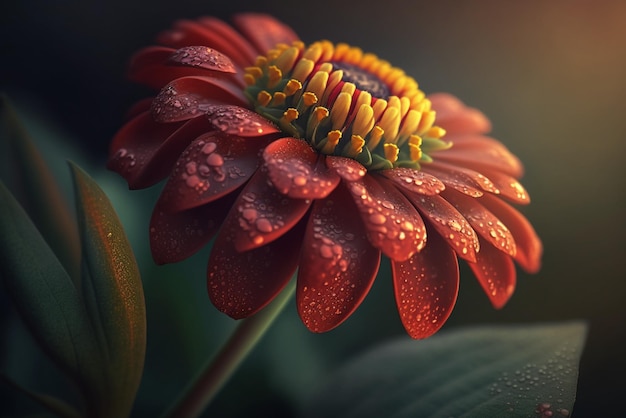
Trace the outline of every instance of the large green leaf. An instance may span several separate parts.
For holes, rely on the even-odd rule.
[[[146,345],[146,316],[143,290],[139,272],[132,249],[116,214],[107,197],[97,184],[81,169],[70,163],[76,194],[76,205],[83,252],[83,292],[87,309],[106,362],[109,388],[101,408],[109,408],[109,416],[121,417],[129,415],[140,382],[143,369]]]
[[[32,334],[47,354],[65,371],[76,380],[88,398],[90,388],[97,386],[101,372],[101,364],[99,360],[99,349],[80,294],[55,255],[44,240],[20,205],[2,183],[0,183],[0,276],[9,297]]]
[[[26,209],[29,215],[46,241],[50,246],[77,285],[79,281],[80,265],[80,246],[76,224],[65,200],[52,174],[9,100],[4,94],[0,94],[0,149],[4,155],[0,162],[3,167],[3,180],[10,187]]]
[[[303,411],[304,417],[373,417],[531,417],[544,416],[563,417],[570,414],[574,404],[579,361],[587,328],[582,322],[544,325],[475,327],[442,333],[423,341],[401,340],[381,346],[353,361],[328,378],[324,384],[307,402]]]

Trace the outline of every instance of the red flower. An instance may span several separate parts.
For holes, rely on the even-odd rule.
[[[297,272],[297,306],[303,322],[311,331],[324,332],[342,323],[361,303],[376,277],[382,253],[391,260],[397,306],[404,326],[413,338],[425,338],[439,329],[450,314],[457,296],[459,280],[458,257],[466,260],[496,309],[502,307],[512,294],[517,279],[513,260],[530,273],[539,270],[541,243],[529,222],[506,202],[529,203],[528,195],[517,180],[522,174],[522,164],[500,142],[485,136],[491,125],[484,115],[445,93],[425,97],[414,80],[376,56],[347,45],[321,41],[306,47],[288,27],[265,15],[248,14],[236,16],[233,27],[215,18],[180,21],[157,39],[161,45],[140,50],[131,63],[131,79],[162,90],[154,99],[140,102],[131,111],[132,118],[113,139],[109,167],[126,178],[131,189],[147,187],[169,177],[151,218],[150,241],[156,263],[177,262],[196,252],[217,234],[208,264],[208,291],[214,306],[234,318],[248,317],[263,308]]]

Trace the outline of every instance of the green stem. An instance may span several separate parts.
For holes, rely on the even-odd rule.
[[[191,418],[198,417],[259,341],[282,310],[295,291],[295,280],[291,280],[284,290],[267,306],[254,316],[244,319],[218,353],[203,368],[199,374],[182,394],[176,402],[163,416],[170,418]]]

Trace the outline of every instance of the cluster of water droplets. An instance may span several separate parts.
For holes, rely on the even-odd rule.
[[[251,137],[278,132],[278,128],[269,121],[257,113],[241,107],[233,105],[207,105],[204,109],[205,115],[211,124],[223,132],[228,134],[237,135],[244,137]]]
[[[189,119],[200,115],[206,111],[206,105],[203,105],[198,95],[189,93],[180,93],[174,86],[170,84],[162,89],[159,93],[153,100],[151,104],[151,113],[155,121],[160,122],[172,122]]]
[[[433,264],[419,263],[413,257],[403,263],[395,263],[395,267],[400,270],[395,275],[396,296],[399,312],[410,335],[422,338],[430,335],[440,327],[447,317],[454,300],[457,284],[452,282],[447,282],[445,277],[440,277],[439,266]]]
[[[115,168],[116,171],[124,173],[127,173],[133,170],[137,163],[136,157],[134,153],[130,152],[125,148],[119,148],[110,160],[109,165]]]
[[[205,142],[201,140],[195,145],[199,148],[199,152],[195,155],[200,156],[199,161],[193,160],[189,160],[184,164],[184,168],[180,174],[180,179],[183,181],[184,187],[190,188],[200,193],[206,192],[211,185],[209,178],[213,181],[220,183],[225,180],[226,175],[223,169],[224,162],[224,158],[220,153],[216,152],[217,146],[216,142]],[[181,190],[181,194],[186,193],[186,190]]]
[[[274,204],[264,201],[258,201],[263,197],[251,192],[246,192],[241,195],[240,203],[237,207],[239,214],[239,225],[242,230],[246,232],[249,238],[255,246],[261,246],[265,241],[265,236],[275,230],[283,227],[284,223],[283,218],[276,211]]]
[[[562,347],[546,358],[545,362],[537,363],[528,363],[512,372],[502,372],[495,382],[488,387],[489,394],[506,400],[510,412],[520,412],[520,406],[535,405],[535,409],[530,411],[524,411],[529,417],[548,418],[568,417],[570,413],[569,407],[573,404],[572,389],[565,386],[576,381],[575,377],[576,371],[573,366],[575,360],[575,349],[571,348],[566,342]]]
[[[336,204],[333,199],[325,199],[313,213],[310,222],[308,233],[313,234],[306,239],[310,245],[306,254],[303,254],[302,266],[313,271],[315,278],[311,280],[311,272],[306,272],[310,280],[300,289],[300,313],[307,327],[313,331],[328,329],[328,323],[338,323],[345,318],[347,313],[355,307],[357,286],[362,287],[359,271],[363,263],[373,261],[364,259],[366,250],[358,245],[355,241],[355,233],[341,221],[342,217],[336,217],[334,212],[346,209]]]
[[[236,71],[231,60],[223,54],[211,48],[203,46],[187,46],[179,49],[172,53],[169,58],[170,62],[177,63],[182,65],[231,73]]]

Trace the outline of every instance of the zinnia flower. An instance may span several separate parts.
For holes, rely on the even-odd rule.
[[[152,215],[150,229],[151,252],[157,264],[185,260],[216,236],[208,264],[208,293],[215,307],[234,318],[245,318],[262,309],[287,283],[297,269],[297,305],[300,318],[312,332],[325,332],[344,322],[363,300],[377,275],[382,253],[390,259],[397,306],[406,331],[414,338],[425,338],[439,329],[449,316],[457,298],[459,282],[458,257],[467,262],[496,309],[505,305],[517,283],[513,259],[528,272],[538,271],[542,246],[530,223],[507,202],[528,204],[529,196],[517,179],[522,175],[522,164],[501,143],[484,135],[491,129],[486,117],[449,94],[424,95],[413,78],[376,56],[349,45],[321,41],[305,46],[291,29],[267,15],[245,14],[234,17],[234,27],[216,18],[180,21],[157,39],[160,44],[140,51],[132,60],[129,77],[161,91],[155,98],[138,103],[130,112],[131,118],[113,139],[108,167],[122,175],[132,189],[147,187],[168,178]]]

